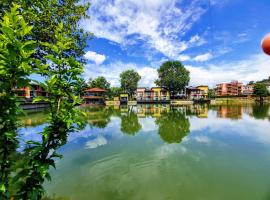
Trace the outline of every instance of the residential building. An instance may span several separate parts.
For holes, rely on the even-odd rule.
[[[201,94],[203,99],[207,99],[208,97],[209,87],[205,85],[202,85],[195,87],[200,90],[201,90]]]
[[[225,83],[217,84],[215,90],[217,96],[236,96],[242,94],[242,88],[243,84],[237,81],[233,81],[229,83]]]
[[[243,85],[242,88],[242,94],[245,95],[252,95],[254,91],[254,85],[250,84],[246,84],[248,85]]]
[[[123,93],[121,94],[120,95],[120,103],[123,104],[127,104],[129,99],[128,96],[128,94],[127,93]]]
[[[34,82],[30,82],[29,86],[22,87],[20,88],[16,88],[18,87],[14,88],[14,90],[15,92],[18,97],[22,97],[28,99],[29,99],[40,96],[47,96],[47,93],[44,88],[41,87],[41,86]]]
[[[206,92],[205,90],[201,90],[200,87],[196,87],[191,86],[187,87],[186,88],[186,94],[188,99],[193,100],[198,100],[207,98],[207,93],[204,92]]]
[[[165,89],[161,87],[156,87],[148,88],[140,87],[142,88],[137,88],[136,95],[137,102],[166,102],[170,100],[170,92]]]
[[[105,103],[106,91],[105,89],[97,88],[91,88],[86,90],[85,91],[85,96],[83,97],[84,99],[86,104],[101,105]]]

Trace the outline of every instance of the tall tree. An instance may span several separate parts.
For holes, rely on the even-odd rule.
[[[163,87],[167,89],[171,92],[172,97],[174,93],[178,92],[183,91],[188,84],[190,80],[189,74],[191,73],[184,67],[184,65],[179,61],[165,61],[160,67],[157,71],[158,73],[158,78],[155,82],[158,86]]]
[[[123,91],[128,93],[130,97],[133,95],[137,88],[139,80],[141,79],[141,77],[136,71],[132,70],[127,70],[123,72],[120,75],[121,88]]]
[[[262,83],[256,83],[254,86],[254,90],[253,94],[260,97],[260,101],[263,101],[263,97],[267,96],[268,94],[269,96],[269,91],[267,89],[266,85]]]
[[[93,88],[95,87],[104,89],[109,90],[110,88],[110,84],[106,79],[105,77],[101,76],[97,77],[98,78],[91,80],[93,79],[89,79],[89,85],[92,89]]]

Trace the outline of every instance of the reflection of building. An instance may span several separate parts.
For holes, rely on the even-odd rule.
[[[242,94],[242,86],[243,84],[237,81],[233,81],[230,83],[225,83],[217,84],[215,89],[217,97],[218,96],[236,96]]]
[[[159,117],[164,113],[166,113],[170,111],[170,106],[168,105],[164,105],[152,104],[150,105],[137,105],[137,116],[140,117],[152,116],[153,117]]]
[[[83,97],[85,101],[86,104],[92,104],[97,105],[104,104],[105,102],[105,97],[106,91],[105,89],[97,88],[90,88],[85,91],[85,96]]]
[[[207,118],[208,116],[208,106],[206,105],[194,104],[194,105],[187,107],[187,115],[194,115],[200,118]]]
[[[243,107],[237,106],[221,106],[217,107],[217,117],[222,118],[239,119],[243,118],[242,117],[243,111]]]
[[[191,86],[186,88],[186,92],[188,99],[193,100],[206,99],[208,95],[208,86],[203,86],[193,87]]]
[[[137,88],[136,95],[137,102],[142,103],[146,103],[163,102],[168,102],[169,104],[170,97],[170,93],[166,89],[159,87],[154,87],[152,88]]]
[[[17,96],[20,97],[28,98],[32,98],[40,96],[47,96],[47,92],[42,87],[37,84],[33,82],[30,82],[30,86],[26,86],[21,88],[15,88],[14,90]]]

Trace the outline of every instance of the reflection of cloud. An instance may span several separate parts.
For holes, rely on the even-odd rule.
[[[139,118],[139,122],[141,125],[142,129],[144,132],[148,132],[153,131],[158,129],[157,124],[156,126],[155,119],[153,118]]]
[[[91,149],[96,148],[100,146],[106,145],[107,143],[106,137],[105,139],[103,136],[98,136],[98,137],[94,139],[87,142],[85,146],[86,149]]]
[[[162,159],[166,158],[172,154],[176,152],[181,154],[185,154],[187,151],[186,147],[183,146],[179,144],[165,144],[160,147],[156,149],[155,153],[157,157],[157,158]]]
[[[270,144],[270,134],[269,130],[270,128],[270,124],[267,119],[263,120],[258,120],[247,115],[243,113],[242,119],[235,121],[230,119],[220,118],[217,120],[216,116],[216,112],[209,112],[208,118],[203,120],[193,117],[189,118],[190,124],[190,130],[194,132],[195,131],[205,131],[209,134],[216,134],[214,135],[223,134],[232,134],[245,137],[248,137],[258,142]],[[200,137],[201,138],[193,138],[197,141],[202,141],[206,142],[208,139]]]

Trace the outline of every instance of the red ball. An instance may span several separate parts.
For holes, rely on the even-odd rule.
[[[264,39],[262,41],[262,48],[264,52],[265,53],[269,55],[270,55],[270,34],[266,35]]]

